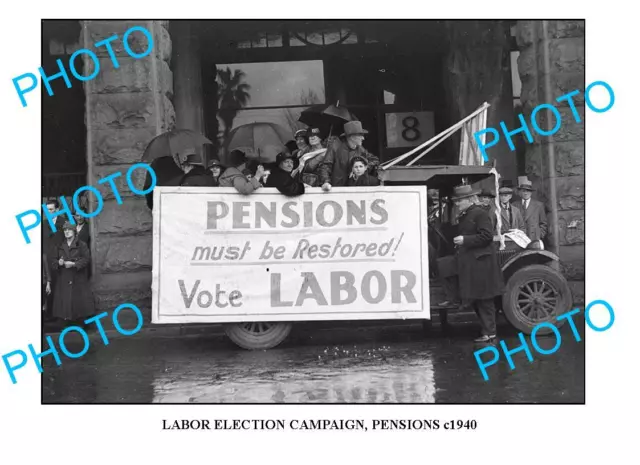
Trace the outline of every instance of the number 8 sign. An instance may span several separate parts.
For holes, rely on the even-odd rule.
[[[434,120],[434,116],[433,112],[423,112],[389,113],[385,115],[386,121],[387,148],[408,147],[414,147],[419,145],[434,137],[435,133]]]

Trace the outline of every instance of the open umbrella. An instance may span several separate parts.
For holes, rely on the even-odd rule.
[[[355,116],[344,107],[339,106],[339,100],[335,105],[331,104],[315,105],[301,112],[301,114],[298,120],[299,121],[311,127],[317,127],[325,135],[331,135],[335,130],[342,129],[345,122],[357,120]]]
[[[279,125],[273,123],[261,122],[255,122],[240,126],[234,129],[229,133],[227,147],[228,152],[235,150],[241,150],[249,159],[255,158],[262,162],[274,162],[277,154],[285,150],[285,144],[291,137],[290,131]]]
[[[213,144],[210,140],[198,132],[187,129],[173,129],[173,130],[160,134],[150,141],[145,150],[142,160],[149,163],[156,159],[164,157],[172,157],[177,164],[176,155],[181,151],[188,148],[197,148],[207,144]]]

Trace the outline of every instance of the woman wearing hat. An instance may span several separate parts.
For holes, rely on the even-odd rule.
[[[209,168],[208,169],[213,179],[213,185],[218,188],[219,185],[219,179],[221,175],[225,168],[224,166],[216,156],[210,160]]]
[[[307,129],[300,129],[295,132],[294,137],[295,143],[297,147],[297,150],[291,153],[298,156],[299,151],[305,150],[309,147],[307,135]]]
[[[278,154],[276,158],[276,167],[271,172],[266,182],[265,187],[273,187],[278,189],[283,194],[287,196],[296,196],[304,194],[305,190],[305,187],[303,183],[297,179],[297,176],[293,173],[295,156],[287,152],[283,152]]]
[[[318,128],[309,128],[307,132],[309,144],[307,148],[301,149],[296,153],[300,164],[296,171],[302,173],[303,182],[313,187],[319,187],[319,175],[318,170],[326,155],[326,149],[322,142],[321,133]]]
[[[475,342],[492,342],[496,337],[496,310],[494,302],[495,297],[501,295],[504,291],[504,283],[493,242],[493,225],[488,212],[479,202],[477,195],[479,191],[474,191],[470,185],[463,185],[454,188],[452,199],[461,213],[458,216],[458,235],[453,239],[457,250],[456,252],[460,298],[474,309],[479,318],[481,329],[481,336]]]
[[[57,246],[55,256],[51,257],[57,277],[54,295],[53,312],[53,317],[69,321],[77,321],[95,314],[94,300],[88,277],[88,270],[90,263],[90,253],[86,244],[78,239],[75,225],[67,222],[63,225],[65,239]]]

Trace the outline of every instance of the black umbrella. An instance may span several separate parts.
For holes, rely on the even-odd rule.
[[[160,134],[150,141],[145,150],[142,160],[149,163],[156,159],[166,157],[173,157],[177,164],[177,154],[184,149],[200,147],[204,145],[209,145],[213,144],[210,140],[199,133],[188,129],[173,129],[173,130]]]
[[[331,135],[335,129],[341,131],[345,122],[358,120],[347,108],[339,106],[339,100],[335,105],[331,104],[315,105],[303,111],[298,120],[306,125],[320,129],[321,133]]]
[[[181,168],[177,166],[172,156],[167,156],[154,159],[150,164],[150,166],[153,170],[156,178],[156,186],[179,186],[183,176],[184,176],[184,172]],[[149,209],[153,209],[153,191],[145,195]],[[151,185],[152,179],[148,171],[147,173],[144,185],[143,190],[147,190]]]

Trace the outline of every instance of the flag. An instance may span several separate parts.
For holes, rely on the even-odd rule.
[[[486,129],[488,104],[486,103],[478,109],[483,109],[478,114],[463,124],[461,138],[459,156],[459,165],[476,166],[484,166],[484,160],[481,151],[475,140],[474,135],[477,132]],[[479,137],[484,145],[486,134],[483,134]]]

